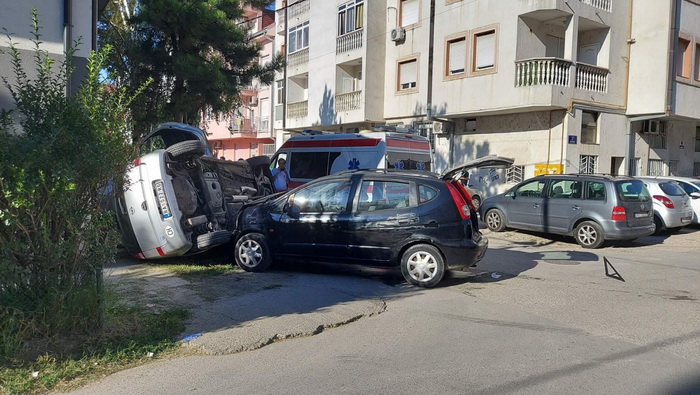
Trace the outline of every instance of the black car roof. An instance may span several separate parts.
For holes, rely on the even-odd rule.
[[[416,177],[426,179],[439,180],[438,175],[434,173],[425,171],[415,170],[389,169],[364,169],[360,170],[348,170],[334,174],[339,175],[346,176],[350,174],[360,174],[364,176],[369,175],[387,176],[389,178],[398,176],[405,177]]]
[[[599,173],[593,174],[584,174],[572,173],[570,174],[554,174],[540,175],[534,178],[545,178],[568,177],[586,178],[597,179],[603,179],[612,181],[629,180],[635,180],[638,178],[628,176],[620,175],[603,174]]]

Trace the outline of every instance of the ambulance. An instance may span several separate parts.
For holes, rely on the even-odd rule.
[[[317,178],[347,170],[364,169],[397,169],[431,171],[431,147],[428,139],[416,133],[399,131],[380,131],[356,133],[338,133],[326,134],[314,132],[292,137],[285,142],[272,158],[271,169],[277,167],[277,160],[285,159],[290,178],[289,189],[294,188]]]

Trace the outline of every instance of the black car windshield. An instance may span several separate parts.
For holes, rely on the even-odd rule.
[[[616,182],[615,187],[619,198],[623,201],[646,201],[650,200],[650,196],[648,191],[641,180],[630,180],[628,181]]]
[[[669,196],[681,196],[685,195],[685,192],[674,182],[661,182],[663,183],[659,183],[659,186],[664,193]]]

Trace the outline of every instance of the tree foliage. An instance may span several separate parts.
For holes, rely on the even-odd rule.
[[[0,360],[13,355],[30,339],[79,334],[99,327],[101,266],[113,258],[119,238],[112,216],[103,210],[104,194],[114,180],[118,184],[135,152],[129,141],[125,115],[131,98],[125,90],[113,90],[101,82],[100,73],[110,48],[105,46],[100,53],[93,53],[88,61],[86,79],[75,96],[66,96],[66,87],[74,70],[70,63],[74,52],[65,54],[66,60],[59,64],[42,47],[36,8],[33,13],[34,59],[24,59],[10,37],[9,57],[14,73],[13,81],[3,77],[3,82],[11,93],[15,107],[12,111],[0,111],[0,260]],[[36,70],[25,70],[27,64]]]
[[[263,10],[273,0],[137,0],[123,0],[111,3],[105,11],[99,29],[99,42],[113,45],[117,50],[108,59],[108,69],[113,79],[133,91],[149,79],[156,81],[131,105],[131,115],[134,121],[134,136],[137,140],[156,123],[172,120],[196,124],[203,110],[211,110],[215,115],[227,114],[239,106],[239,91],[256,79],[269,85],[274,77],[274,71],[281,67],[282,57],[277,56],[268,64],[261,66],[257,60],[261,47],[248,36],[249,23],[243,17],[243,5]]]

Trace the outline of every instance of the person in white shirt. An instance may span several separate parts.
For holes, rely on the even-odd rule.
[[[286,168],[286,159],[278,159],[278,167],[272,170],[272,174],[275,188],[278,192],[286,191],[288,188],[289,178],[289,174]]]

